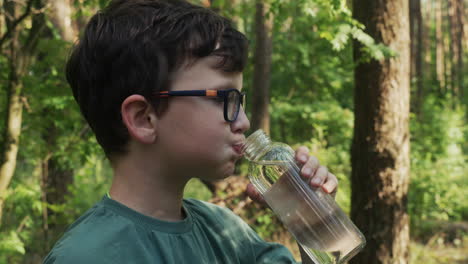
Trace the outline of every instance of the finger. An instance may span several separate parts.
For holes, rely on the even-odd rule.
[[[313,176],[312,177],[310,182],[311,186],[316,187],[320,187],[325,181],[327,177],[328,173],[328,169],[324,166],[319,166],[317,170]]]
[[[259,203],[263,205],[266,205],[266,202],[263,197],[256,189],[253,185],[254,184],[249,183],[247,186],[246,192],[249,197],[254,201]]]
[[[317,158],[313,156],[310,156],[307,161],[303,166],[301,170],[301,175],[306,179],[310,179],[316,172],[319,167],[319,162]]]
[[[302,164],[306,163],[309,157],[309,152],[308,148],[304,146],[300,146],[296,151],[295,155],[296,159],[297,160]]]
[[[328,172],[328,175],[326,179],[324,184],[322,185],[322,189],[326,192],[331,194],[336,193],[338,184],[338,180],[336,176],[333,174]]]

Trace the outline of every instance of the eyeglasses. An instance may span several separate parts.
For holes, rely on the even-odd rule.
[[[240,105],[245,106],[245,93],[241,92],[236,89],[228,89],[226,90],[195,90],[173,91],[166,91],[158,92],[160,93],[155,95],[160,98],[166,98],[174,96],[203,96],[222,99],[224,103],[224,119],[228,122],[233,122],[237,119],[240,109]]]

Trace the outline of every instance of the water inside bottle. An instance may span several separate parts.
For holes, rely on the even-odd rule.
[[[323,264],[342,263],[350,259],[359,250],[362,240],[343,220],[348,218],[340,209],[320,200],[333,199],[320,189],[311,189],[300,177],[297,169],[285,166],[286,162],[257,162],[250,167],[250,175],[259,175],[259,177],[251,177],[251,181],[259,190],[263,190],[263,194],[264,198],[271,208],[312,259]],[[262,178],[273,185],[266,187],[265,182],[260,181]]]

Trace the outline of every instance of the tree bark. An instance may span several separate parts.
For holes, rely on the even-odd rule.
[[[466,17],[465,12],[467,12],[465,8],[466,8],[464,0],[457,0],[457,15],[460,27],[457,45],[458,45],[458,55],[457,53],[458,59],[458,81],[457,79],[460,89],[460,101],[463,102],[465,96],[464,77],[464,51],[465,51],[463,43],[465,34],[466,34],[465,30],[468,30],[468,28],[465,23],[466,23]]]
[[[60,205],[66,202],[65,196],[69,193],[68,186],[73,183],[73,171],[62,167],[56,157],[53,155],[54,149],[58,147],[57,136],[57,127],[51,122],[48,126],[47,133],[42,136],[46,145],[46,154],[41,163],[41,201],[47,205]],[[43,245],[44,252],[48,252],[53,242],[55,242],[57,235],[63,233],[63,232],[67,224],[60,220],[63,216],[64,212],[58,212],[51,210],[49,206],[44,206],[42,212]],[[44,109],[42,114],[46,115],[50,112],[48,109]]]
[[[423,25],[421,5],[421,0],[410,0],[410,25],[411,47],[411,76],[414,81],[416,88],[416,97],[414,101],[414,112],[419,113],[421,105],[423,101],[424,92],[423,83],[424,76],[423,75],[423,61],[422,54],[424,49],[423,44]]]
[[[396,57],[360,64],[355,68],[355,119],[351,158],[352,166],[352,198],[351,217],[367,238],[367,245],[362,252],[352,259],[350,263],[408,263],[409,221],[407,210],[407,197],[409,178],[409,106],[410,82],[409,77],[410,53],[408,0],[353,0],[353,17],[366,26],[366,32],[379,43],[383,43],[399,53]],[[357,62],[363,57],[362,45],[358,42],[354,42],[354,57]]]
[[[462,92],[463,78],[463,30],[464,22],[463,11],[464,13],[463,4],[463,0],[448,0],[448,13],[450,29],[450,59],[452,67],[450,72],[451,90],[454,103],[460,100]]]
[[[269,6],[261,0],[256,0],[255,28],[256,35],[255,40],[254,65],[252,111],[251,124],[253,130],[262,129],[267,133],[269,133],[270,127],[269,102],[269,91],[271,75],[272,34],[273,16],[269,11]]]
[[[409,15],[410,21],[410,30],[411,50],[411,54],[410,75],[412,79],[413,80],[415,73],[415,57],[416,49],[415,45],[417,40],[416,38],[416,34],[415,34],[417,27],[416,14],[417,6],[417,2],[420,0],[409,0],[410,6],[410,11]]]
[[[72,18],[73,12],[73,8],[72,4],[70,0],[50,0],[51,7],[51,12],[50,16],[51,20],[54,25],[59,31],[62,39],[68,42],[74,42],[77,37],[77,28],[76,24]]]
[[[32,7],[34,0],[28,0],[25,10],[22,15],[17,18],[15,16],[17,12],[16,11],[17,7],[15,3],[8,3],[8,1],[0,1],[5,11],[4,15],[7,29],[5,33],[1,32],[2,34],[0,38],[0,52],[3,48],[3,44],[8,40],[13,38],[11,35],[15,32],[18,25],[25,19],[30,16]],[[1,21],[0,24],[1,27]],[[9,1],[12,2],[14,1]]]
[[[21,100],[22,84],[20,80],[21,73],[16,70],[19,66],[15,60],[10,60],[10,71],[7,90],[7,110],[5,113],[5,124],[3,134],[4,141],[2,147],[2,155],[0,171],[0,226],[1,224],[3,207],[6,191],[13,176],[16,166],[16,161],[19,145],[19,139],[21,131],[22,114],[23,104]],[[10,47],[11,55],[15,56],[17,49],[17,36],[16,40],[11,42]]]
[[[439,84],[440,94],[444,94],[447,89],[445,75],[446,75],[445,62],[445,49],[444,45],[443,26],[443,7],[442,0],[435,0],[436,4],[435,11],[436,37],[436,71],[437,79]]]
[[[42,160],[41,187],[41,199],[44,204],[51,205],[61,205],[65,203],[65,198],[69,191],[68,186],[73,183],[73,170],[62,168],[56,158],[50,153]],[[68,224],[62,220],[65,212],[58,212],[51,210],[48,206],[43,208],[43,218],[44,252],[48,252],[50,250],[50,246],[54,243],[60,234],[62,234]],[[56,142],[55,144],[52,146],[56,146]]]
[[[27,35],[23,45],[20,41],[20,35],[23,31],[18,28],[17,22],[19,18],[16,17],[19,7],[15,1],[4,1],[4,7],[7,27],[9,45],[9,49],[7,55],[9,70],[9,75],[7,87],[7,108],[5,112],[5,122],[4,131],[2,131],[4,141],[2,145],[0,160],[0,224],[1,226],[2,213],[6,191],[15,172],[21,129],[23,102],[22,104],[22,91],[23,85],[21,80],[30,64],[33,58],[38,41],[38,37],[45,26],[45,20],[42,13],[35,14],[32,19],[32,26]],[[35,0],[34,6],[39,9],[43,6],[40,0]]]
[[[47,198],[47,184],[49,172],[48,171],[48,163],[49,157],[48,157],[44,160],[42,160],[41,165],[41,176],[40,180],[41,194],[41,202],[46,206],[43,206],[42,211],[42,222],[43,242],[42,244],[43,248],[43,252],[46,252],[49,247],[49,218]]]
[[[434,38],[435,34],[435,25],[434,27],[435,19],[435,5],[434,0],[431,0],[429,4],[421,5],[422,15],[423,19],[421,24],[423,28],[422,31],[423,60],[422,64],[424,65],[423,70],[423,76],[426,72],[425,78],[432,80],[437,80],[436,73],[435,45],[434,46],[435,40]],[[435,91],[431,86],[427,86],[425,92],[429,94]]]
[[[11,31],[10,36],[8,63],[10,69],[7,88],[7,108],[5,112],[5,124],[3,133],[3,138],[0,174],[0,225],[1,225],[3,206],[7,188],[15,171],[17,154],[19,145],[19,139],[21,130],[22,112],[23,105],[21,100],[22,84],[19,77],[22,75],[23,61],[23,57],[19,51],[19,31]],[[14,27],[15,16],[17,9],[15,2],[6,2],[4,4],[5,16],[8,28]]]

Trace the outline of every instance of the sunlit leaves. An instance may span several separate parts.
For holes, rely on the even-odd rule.
[[[16,232],[12,231],[11,231],[6,234],[4,234],[0,233],[2,237],[0,241],[0,255],[6,256],[8,254],[17,253],[21,254],[25,254],[25,249],[24,244],[21,240]],[[2,261],[2,259],[0,256],[0,261]]]
[[[411,123],[412,145],[411,165],[413,172],[409,195],[410,201],[409,206],[415,223],[424,219],[440,220],[461,219],[465,218],[468,206],[465,201],[468,194],[466,186],[466,176],[468,172],[467,164],[468,158],[463,153],[462,147],[465,140],[464,134],[467,128],[464,124],[465,115],[461,108],[451,110],[447,100],[432,96],[428,96],[422,107],[423,113],[419,120],[413,119]]]
[[[398,55],[397,51],[393,51],[381,43],[377,43],[365,31],[364,26],[352,19],[351,13],[344,0],[269,0],[274,18],[271,96],[271,134],[273,139],[296,145],[306,145],[341,181],[337,199],[343,208],[349,208],[350,186],[347,178],[350,174],[349,149],[351,143],[353,120],[353,71],[355,64],[352,57],[351,41],[361,42],[367,60],[380,60]],[[39,56],[24,79],[24,99],[29,103],[24,113],[23,126],[17,172],[8,193],[4,230],[0,235],[0,264],[4,255],[23,255],[25,246],[37,251],[42,245],[34,245],[41,242],[41,215],[44,209],[66,213],[62,221],[70,223],[106,192],[112,177],[109,165],[105,163],[104,156],[90,130],[81,116],[64,77],[64,63],[69,54],[70,43],[60,40],[57,30],[47,23],[52,36],[41,38],[39,45]],[[468,211],[464,197],[468,196],[466,187],[467,163],[463,148],[468,135],[463,109],[455,109],[443,102],[430,97],[424,106],[421,120],[412,119],[412,178],[409,196],[409,208],[412,220],[431,219],[447,220],[467,218],[462,213]],[[73,169],[75,182],[69,189],[70,193],[65,204],[47,205],[42,203],[40,195],[40,162],[48,155],[59,161],[60,168]],[[254,45],[254,0],[215,0],[213,8],[223,15],[230,17],[249,38],[252,52]],[[74,19],[86,21],[86,16],[91,15],[108,2],[104,0],[75,0],[76,14]],[[276,226],[272,212],[268,211],[253,220],[255,230],[265,236],[272,235]],[[0,56],[0,112],[4,111],[6,84],[8,73],[5,57]],[[244,86],[248,93],[252,90],[252,71],[254,65],[251,60],[244,74]],[[434,93],[435,88],[427,87],[426,93]],[[22,232],[15,232],[23,222]]]

